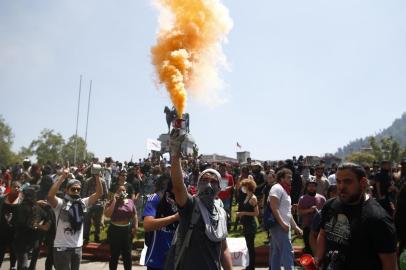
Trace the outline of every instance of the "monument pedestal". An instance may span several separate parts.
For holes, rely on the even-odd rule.
[[[185,140],[184,141],[182,145],[182,154],[185,155],[193,155],[193,149],[196,144],[194,139],[191,134],[186,134]],[[158,139],[161,143],[161,151],[162,155],[164,153],[170,152],[169,145],[170,135],[168,134],[161,134]]]

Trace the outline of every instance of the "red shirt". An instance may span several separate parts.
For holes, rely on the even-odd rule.
[[[229,188],[234,186],[234,181],[232,175],[231,175],[226,172],[225,177],[224,175],[220,181],[228,181],[227,186],[228,190],[221,191],[218,196],[221,200],[227,199],[231,199],[232,197],[232,188]],[[221,182],[220,183],[220,187],[226,186],[225,185],[225,184]]]

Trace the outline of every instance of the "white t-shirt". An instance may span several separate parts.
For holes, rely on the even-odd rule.
[[[56,233],[54,243],[54,247],[74,248],[83,246],[83,222],[80,230],[75,233],[74,234],[69,222],[68,211],[61,211],[64,203],[64,200],[60,198],[57,198],[57,206],[53,210],[55,214],[56,220]],[[90,198],[86,197],[88,198],[81,199],[85,206],[88,208],[89,206],[88,202]]]
[[[336,185],[336,174],[334,173],[335,174],[331,174],[328,178],[329,184],[332,185]]]
[[[270,191],[268,199],[268,203],[270,201],[271,197],[276,197],[279,201],[279,209],[281,217],[284,222],[290,226],[290,221],[292,216],[291,213],[291,199],[290,197],[284,189],[278,182],[277,184],[273,185]]]

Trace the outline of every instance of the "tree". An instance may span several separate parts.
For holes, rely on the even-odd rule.
[[[364,152],[354,152],[352,153],[346,157],[346,160],[362,165],[368,165],[372,164],[375,159],[375,157],[372,153]]]
[[[14,135],[11,128],[9,126],[5,121],[3,117],[0,114],[0,164],[3,165],[9,165],[19,160],[19,156],[14,153],[11,148],[12,148],[13,141]]]
[[[362,152],[354,152],[350,154],[346,157],[346,160],[361,164],[365,163],[370,165],[375,160],[377,161],[388,160],[392,162],[398,162],[406,153],[406,147],[402,150],[399,143],[391,137],[385,137],[381,138],[378,143],[375,137],[369,137],[369,143],[371,148],[371,152],[360,151]]]
[[[62,156],[65,161],[69,161],[70,164],[74,164],[75,141],[75,137],[77,136],[73,135],[68,139],[67,143],[63,146],[62,152]],[[83,138],[82,139],[79,135],[77,138],[77,161],[79,161],[85,159],[90,159],[94,157],[93,153],[87,151],[87,147],[86,143]]]
[[[63,148],[65,143],[64,139],[61,134],[57,133],[55,134],[53,130],[45,129],[41,131],[40,135],[37,140],[32,141],[28,149],[24,149],[26,152],[36,156],[37,158],[37,162],[44,165],[47,161],[58,162],[63,162],[62,153]]]

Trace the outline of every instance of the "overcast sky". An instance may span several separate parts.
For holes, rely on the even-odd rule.
[[[311,1],[295,0],[287,1],[223,0],[235,24],[224,48],[231,70],[220,74],[227,86],[224,96],[228,101],[221,106],[209,107],[192,100],[188,102],[187,110],[191,115],[191,131],[202,153],[215,153],[235,156],[237,141],[257,159],[280,159],[302,154],[320,155],[327,152],[333,152],[353,139],[366,136],[388,126],[406,110],[406,1],[356,0]],[[167,129],[162,108],[170,103],[165,90],[156,88],[149,50],[155,43],[158,28],[157,13],[149,0],[40,0],[36,1],[0,0],[0,91],[2,98],[0,113],[15,132],[14,150],[27,145],[45,128],[53,129],[67,138],[75,133],[76,112],[80,74],[84,75],[79,133],[84,138],[89,80],[93,80],[93,93],[88,135],[89,149],[102,158],[109,156],[121,160],[146,156],[146,138],[156,138]]]

